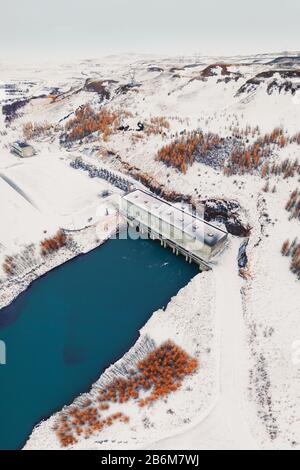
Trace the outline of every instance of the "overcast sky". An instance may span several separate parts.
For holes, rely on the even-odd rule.
[[[91,58],[113,53],[134,52],[179,54],[188,53],[209,53],[218,54],[300,50],[300,0],[153,0],[0,0],[0,59],[20,59],[27,61],[38,59],[56,59]]]

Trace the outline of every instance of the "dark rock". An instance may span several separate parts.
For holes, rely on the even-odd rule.
[[[228,201],[220,199],[210,199],[212,200],[202,201],[205,207],[204,217],[206,221],[211,221],[217,219],[221,219],[225,225],[226,229],[230,234],[241,237],[245,237],[249,236],[250,232],[250,227],[243,224],[237,214],[237,212],[240,208],[239,204],[234,201]]]
[[[249,236],[251,229],[249,226],[244,226],[237,216],[232,216],[226,220],[225,223],[226,230],[231,234],[237,236],[241,237],[245,237]]]
[[[154,66],[152,66],[148,68],[148,72],[163,72],[164,70],[160,67]]]
[[[110,97],[110,93],[106,85],[111,82],[116,83],[115,81],[105,81],[101,80],[87,79],[85,83],[84,88],[85,91],[94,92],[98,94],[101,98],[102,100],[107,99],[107,101]]]
[[[220,199],[210,199],[202,202],[205,204],[205,219],[208,220],[208,221],[217,217],[228,218],[230,213],[239,209],[239,205],[237,202],[231,201],[227,201]]]
[[[247,251],[248,240],[244,242],[243,242],[240,247],[239,249],[238,258],[238,264],[239,268],[245,268],[248,262]]]
[[[138,88],[142,86],[141,85],[140,83],[129,83],[121,85],[116,89],[116,95],[125,94],[126,94],[131,91],[138,92]]]
[[[269,79],[273,79],[271,83],[268,83],[267,92],[270,95],[276,91],[279,93],[284,92],[290,92],[293,96],[300,88],[299,83],[295,82],[294,79],[300,79],[300,70],[268,70],[258,74],[254,77],[246,81],[237,92],[236,96],[246,93],[250,93],[256,91],[260,85],[264,83]],[[278,77],[280,77],[281,81],[278,81]]]

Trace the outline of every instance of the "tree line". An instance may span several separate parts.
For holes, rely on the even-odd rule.
[[[75,117],[66,122],[65,129],[64,138],[66,142],[73,142],[77,140],[80,140],[95,132],[101,132],[103,141],[106,141],[109,135],[119,127],[120,123],[120,118],[121,116],[119,112],[113,112],[103,107],[98,113],[89,105],[85,105],[78,108],[75,112]]]
[[[286,178],[300,173],[300,165],[298,160],[292,161],[287,158],[284,162],[274,163],[269,162],[274,150],[284,148],[288,145],[294,143],[300,146],[300,132],[290,137],[286,133],[283,128],[277,127],[272,132],[262,135],[258,127],[254,128],[248,127],[245,129],[234,128],[229,139],[225,139],[214,133],[203,133],[202,131],[188,132],[184,132],[182,136],[163,146],[157,153],[156,159],[163,162],[167,165],[176,168],[180,171],[185,174],[189,166],[192,166],[195,160],[199,161],[204,160],[208,152],[215,152],[216,158],[221,151],[230,154],[223,160],[223,173],[229,176],[235,174],[259,174],[263,179],[272,174],[277,175],[281,174]]]

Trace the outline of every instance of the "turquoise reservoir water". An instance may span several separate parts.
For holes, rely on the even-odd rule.
[[[197,266],[186,264],[183,258],[174,256],[169,250],[161,248],[160,244],[151,240],[111,240],[94,251],[75,259],[56,269],[37,281],[10,306],[0,312],[0,339],[5,341],[7,349],[7,365],[0,365],[0,449],[17,449],[22,447],[33,428],[40,420],[49,416],[83,392],[87,391],[107,366],[121,357],[134,343],[138,337],[138,331],[146,322],[153,311],[166,305],[171,297],[198,272]]]

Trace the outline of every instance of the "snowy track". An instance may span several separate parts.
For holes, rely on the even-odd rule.
[[[257,444],[250,431],[247,417],[249,412],[245,398],[247,384],[246,343],[244,336],[244,329],[240,289],[243,281],[238,277],[236,260],[238,248],[238,240],[234,240],[229,250],[224,253],[221,263],[214,271],[216,290],[216,309],[217,317],[220,327],[220,396],[218,402],[207,417],[190,430],[168,439],[162,440],[149,447],[153,449],[229,449],[257,449]]]

